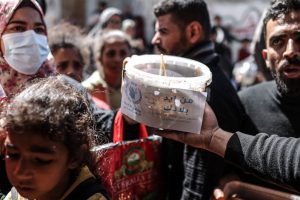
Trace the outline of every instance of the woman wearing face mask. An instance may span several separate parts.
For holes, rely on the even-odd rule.
[[[21,90],[21,85],[27,82],[27,81],[36,77],[45,77],[52,73],[52,69],[48,65],[46,61],[49,51],[46,34],[47,36],[46,27],[43,17],[43,13],[38,3],[34,0],[0,0],[0,81],[0,86],[2,86],[7,96],[11,96],[17,91]],[[3,159],[0,159],[0,175],[1,179],[0,184],[0,193],[6,194],[10,187],[7,181],[5,181],[5,173]],[[4,95],[0,90],[0,99]]]
[[[52,70],[47,61],[47,57],[49,53],[49,49],[47,39],[47,32],[45,23],[43,17],[43,13],[38,3],[34,0],[0,0],[0,31],[1,43],[0,60],[0,83],[8,96],[16,92],[21,88],[18,87],[31,79],[37,77],[45,77],[52,73]]]

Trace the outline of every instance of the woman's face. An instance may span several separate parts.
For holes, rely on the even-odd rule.
[[[61,143],[53,141],[44,137],[40,134],[36,134],[28,133],[29,134],[8,133],[5,142],[6,154],[5,158],[6,170],[9,180],[11,183],[23,197],[30,199],[60,199],[61,196],[65,191],[69,185],[71,164],[70,163],[69,154],[66,146]]]
[[[33,8],[29,7],[23,7],[21,8],[16,10],[16,11],[8,23],[2,35],[9,34],[10,33],[15,33],[24,32],[29,30],[33,30],[38,34],[46,35],[46,27],[43,21],[39,12]],[[1,51],[3,54],[4,50],[4,47],[1,35]]]
[[[119,29],[121,28],[122,20],[121,16],[117,15],[113,15],[108,21],[106,27],[104,28],[109,29]]]
[[[106,81],[114,81],[117,83],[110,86],[117,85],[118,85],[121,79],[123,61],[126,57],[130,56],[130,50],[128,45],[127,42],[116,42],[109,44],[105,44],[101,55],[99,59],[100,62],[103,68],[103,70]]]

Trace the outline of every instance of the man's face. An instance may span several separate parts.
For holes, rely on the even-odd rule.
[[[187,40],[185,30],[180,28],[171,18],[172,16],[171,14],[167,14],[162,16],[158,17],[155,25],[155,35],[153,36],[152,43],[154,45],[158,48],[161,53],[169,55],[178,55],[184,53],[190,46]]]
[[[278,87],[280,91],[283,95],[292,96],[300,96],[300,12],[293,11],[289,13],[281,16],[277,19],[268,21],[266,28],[266,44],[267,48],[263,51],[263,55],[266,61],[267,65],[276,81]]]

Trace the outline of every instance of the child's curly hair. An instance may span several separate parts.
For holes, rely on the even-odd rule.
[[[3,123],[1,124],[2,128],[10,132],[21,134],[39,134],[53,141],[62,143],[67,147],[69,154],[73,158],[78,159],[79,165],[75,172],[79,172],[82,166],[87,165],[96,176],[96,163],[95,158],[90,150],[94,145],[95,139],[94,124],[89,105],[84,97],[79,93],[70,85],[55,77],[50,77],[48,78],[39,80],[35,82],[13,98],[4,109],[2,115]],[[79,147],[86,145],[85,151]]]
[[[48,30],[48,41],[50,49],[53,55],[55,55],[59,49],[65,48],[74,49],[78,50],[79,56],[79,58],[85,66],[86,62],[87,64],[88,54],[88,50],[83,42],[84,35],[82,30],[77,26],[65,21],[61,21],[61,22],[57,24]]]

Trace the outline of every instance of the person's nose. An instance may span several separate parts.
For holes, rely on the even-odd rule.
[[[71,61],[68,65],[67,69],[65,70],[65,74],[80,82],[82,81],[82,74],[78,68],[80,67],[75,65],[78,65],[75,63],[71,63]]]
[[[68,65],[66,69],[65,68],[65,72],[68,76],[68,74],[73,74],[75,71],[75,67],[73,63],[72,62],[68,62]]]
[[[14,169],[13,174],[14,172],[14,175],[20,178],[26,179],[31,177],[31,172],[32,166],[30,166],[30,162],[25,159],[21,158],[20,158]]]
[[[300,56],[299,48],[299,44],[292,39],[290,38],[287,43],[286,48],[283,54],[284,57],[288,59],[289,58],[291,58],[295,56]]]
[[[160,39],[159,34],[160,33],[156,32],[153,37],[151,42],[154,46],[155,45],[159,43],[160,43]]]
[[[113,60],[114,59],[113,61],[119,63],[121,63],[121,56],[117,54],[118,55],[114,56]]]
[[[73,71],[68,71],[67,73],[66,71],[66,75],[78,81],[79,82],[83,81],[82,80],[82,78],[79,73],[77,73]]]
[[[123,60],[130,55],[126,54],[120,53],[116,53],[115,57],[114,58],[116,62],[123,63]]]

